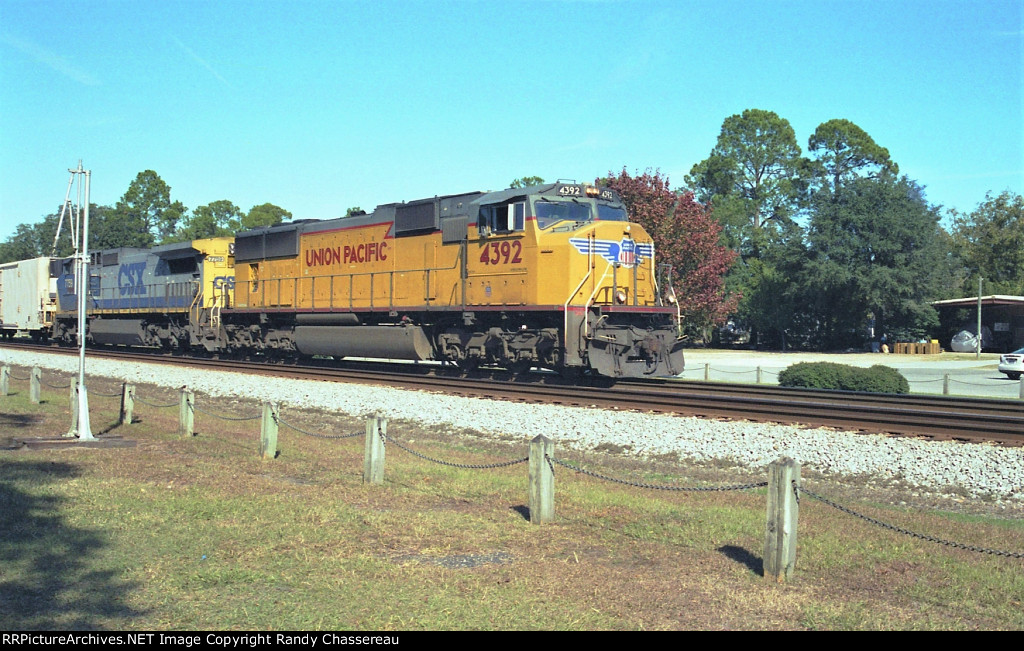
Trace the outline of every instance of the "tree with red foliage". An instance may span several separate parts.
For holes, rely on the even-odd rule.
[[[725,293],[724,277],[738,255],[720,244],[721,225],[711,217],[711,208],[697,202],[692,192],[679,194],[670,189],[669,179],[658,170],[646,170],[642,175],[632,176],[624,168],[617,176],[609,172],[608,178],[597,179],[596,183],[615,189],[627,207],[631,220],[638,223],[653,237],[657,263],[673,265],[671,279],[687,329],[697,332],[707,341],[711,326],[723,323],[736,309],[740,295]]]

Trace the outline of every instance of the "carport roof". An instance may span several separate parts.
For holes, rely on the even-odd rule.
[[[982,306],[1011,305],[1015,305],[1024,306],[1024,296],[995,295],[981,297]],[[958,299],[954,299],[935,301],[930,304],[936,307],[968,307],[977,306],[978,302],[978,296]]]

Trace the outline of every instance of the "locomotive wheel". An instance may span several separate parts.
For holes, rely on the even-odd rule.
[[[478,358],[464,358],[455,362],[458,368],[467,373],[475,372],[479,367],[480,363]]]
[[[527,373],[532,369],[534,365],[532,361],[516,361],[509,365],[508,368],[509,372],[515,375],[521,375]]]

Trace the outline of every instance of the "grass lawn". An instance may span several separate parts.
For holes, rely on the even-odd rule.
[[[808,498],[801,501],[797,572],[788,584],[772,584],[761,576],[766,492],[682,493],[645,490],[610,484],[556,466],[556,523],[537,527],[527,521],[527,464],[492,470],[467,470],[432,464],[389,445],[384,486],[362,484],[362,439],[316,439],[282,426],[276,460],[262,460],[257,455],[259,422],[225,421],[197,412],[195,438],[177,436],[177,408],[159,409],[136,403],[136,423],[116,427],[118,400],[96,395],[117,386],[99,379],[90,396],[93,432],[106,430],[137,442],[131,448],[0,450],[0,629],[230,630],[393,629],[1024,629],[1024,561],[958,550],[887,531]],[[983,547],[1024,552],[1024,521],[936,511],[907,510],[881,503],[843,500],[842,489],[818,482],[813,488],[873,517],[924,533]],[[471,465],[526,456],[526,442],[505,443],[393,421],[387,433],[428,456]],[[60,435],[68,428],[67,391],[44,391],[42,406],[29,403],[27,387],[15,384],[13,395],[0,398],[0,444],[5,438]],[[566,461],[620,477],[680,485],[735,483],[736,477],[714,467],[691,472],[676,464],[624,460],[618,455],[565,453]],[[281,417],[303,428],[331,435],[364,430],[362,421],[284,408]],[[258,414],[258,404],[196,397],[205,410],[235,416]],[[139,396],[158,404],[175,400],[170,390],[138,386]]]

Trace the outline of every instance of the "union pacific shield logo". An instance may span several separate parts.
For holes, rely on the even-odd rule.
[[[569,241],[579,253],[586,255],[592,252],[611,263],[616,263],[623,267],[631,267],[642,264],[645,259],[653,257],[654,251],[653,243],[638,243],[631,239],[624,238],[620,241],[606,240],[592,240],[584,238],[570,238]]]

